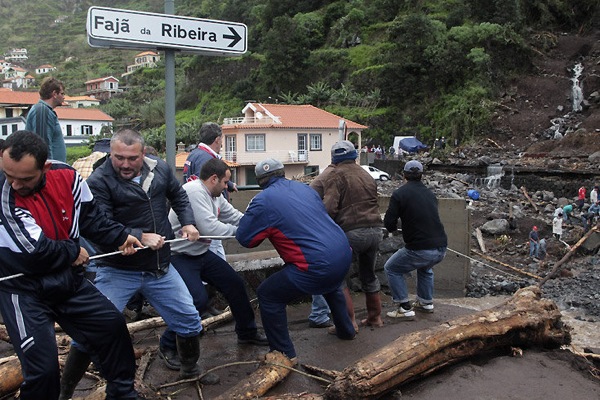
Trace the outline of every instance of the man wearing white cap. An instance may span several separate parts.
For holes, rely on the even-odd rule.
[[[415,312],[412,308],[425,312],[432,313],[434,308],[433,303],[434,276],[433,267],[444,259],[447,247],[447,237],[439,216],[437,198],[421,181],[423,170],[422,164],[414,159],[405,164],[403,173],[406,183],[393,192],[384,220],[384,224],[389,233],[397,230],[398,218],[401,222],[402,235],[406,246],[400,249],[389,258],[384,267],[392,293],[393,301],[397,309],[386,314],[390,317],[405,320],[414,320]],[[417,296],[414,304],[410,303],[404,275],[417,269]]]

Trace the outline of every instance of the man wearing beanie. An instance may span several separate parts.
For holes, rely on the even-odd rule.
[[[384,218],[384,224],[389,233],[397,230],[398,219],[400,219],[403,239],[406,246],[393,254],[384,265],[384,269],[387,275],[394,303],[397,309],[386,314],[390,317],[405,320],[413,320],[415,316],[413,307],[419,311],[430,313],[434,311],[433,300],[434,278],[433,267],[444,259],[447,247],[447,237],[439,216],[437,199],[431,190],[426,187],[421,181],[423,170],[422,164],[414,159],[405,164],[403,173],[406,182],[392,194],[387,212]],[[410,303],[404,275],[417,269],[417,294],[415,303]]]
[[[264,239],[269,239],[285,263],[281,270],[273,274],[260,284],[257,291],[262,322],[271,350],[281,352],[291,359],[295,359],[296,353],[288,331],[286,309],[287,304],[304,296],[322,294],[331,308],[337,336],[341,339],[354,339],[355,331],[346,309],[345,299],[340,286],[350,266],[352,253],[344,232],[328,215],[318,194],[305,184],[286,179],[283,164],[275,159],[267,159],[257,164],[255,171],[257,182],[263,190],[253,198],[239,224],[236,237],[240,244],[249,248],[257,247]]]
[[[379,327],[383,325],[381,313],[380,283],[374,271],[380,243],[382,239],[382,223],[378,203],[377,185],[372,177],[361,167],[355,162],[358,154],[353,144],[348,141],[339,141],[332,146],[331,155],[332,164],[325,169],[310,185],[319,195],[323,200],[326,210],[331,217],[344,231],[353,251],[353,259],[357,261],[359,278],[361,283],[361,288],[366,298],[367,318],[361,321],[362,325]],[[319,299],[313,299],[313,308],[308,322],[313,326],[321,322],[315,319],[327,313],[328,309],[319,305],[324,303]],[[349,314],[355,326],[354,311],[352,299],[349,289],[344,282],[343,287]]]

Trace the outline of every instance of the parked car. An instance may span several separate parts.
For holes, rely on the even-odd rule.
[[[390,175],[389,174],[374,167],[366,165],[362,165],[364,166],[360,166],[366,171],[376,180],[386,181],[390,179]]]

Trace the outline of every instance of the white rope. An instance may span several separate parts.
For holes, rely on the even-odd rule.
[[[449,248],[446,249],[470,260],[478,263],[489,268],[505,274],[515,278],[520,278],[516,275],[514,275],[508,272],[504,271],[478,260],[459,252]]]
[[[89,257],[89,260],[94,260],[110,256],[122,254],[122,251],[114,251],[116,252],[111,252],[103,254],[94,255]],[[219,240],[235,238],[235,236],[199,236],[199,239],[212,239]],[[0,278],[0,282],[24,276],[24,272]],[[181,241],[188,240],[187,238],[175,238],[177,239],[165,240],[165,243],[173,243]],[[145,246],[143,247],[137,248],[138,251],[149,248]]]

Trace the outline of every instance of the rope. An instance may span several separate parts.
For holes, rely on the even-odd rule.
[[[518,276],[494,267],[479,260],[473,258],[465,254],[459,252],[450,248],[447,248],[447,250],[452,252],[458,255],[466,258],[470,260],[483,265],[484,266],[499,272],[510,276],[516,278],[518,278]]]
[[[88,260],[94,260],[110,256],[122,254],[121,250],[112,252],[90,256]],[[213,239],[218,240],[235,238],[235,236],[199,236],[199,239]],[[24,276],[24,272],[12,275],[3,277],[0,278],[0,282],[5,281]],[[173,243],[181,241],[188,240],[187,238],[175,238],[177,239],[165,240],[165,243]],[[148,248],[148,246],[143,246],[145,247],[137,248],[138,251],[143,250]]]

